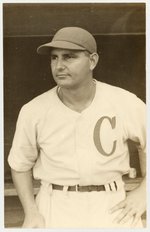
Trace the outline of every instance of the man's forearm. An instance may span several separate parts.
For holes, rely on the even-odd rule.
[[[32,174],[31,170],[26,172],[16,172],[16,171],[12,169],[12,175],[13,181],[15,186],[20,200],[24,210],[25,214],[29,214],[33,212],[37,211],[37,207],[35,202],[33,190],[32,175]]]
[[[144,196],[146,200],[146,176],[144,176],[138,188],[139,188],[142,193],[143,191],[143,198]]]

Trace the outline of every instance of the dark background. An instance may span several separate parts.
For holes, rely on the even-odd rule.
[[[79,3],[39,4],[10,3],[8,4],[3,4],[4,54],[4,126],[5,133],[4,144],[5,181],[11,181],[10,173],[10,169],[7,163],[7,158],[11,145],[15,129],[15,125],[20,108],[26,103],[36,96],[42,93],[55,85],[51,75],[48,57],[38,55],[36,52],[37,47],[43,43],[48,42],[58,29],[67,26],[77,26],[82,27],[90,31],[94,35],[98,45],[98,50],[100,54],[100,61],[94,73],[94,77],[98,80],[124,88],[134,93],[145,102],[145,3],[84,3]],[[138,176],[140,176],[140,171],[137,152],[133,144],[130,141],[129,145],[131,152],[131,165],[137,169]]]

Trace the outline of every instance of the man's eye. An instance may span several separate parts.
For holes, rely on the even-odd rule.
[[[71,59],[75,58],[75,56],[71,54],[68,54],[64,56],[65,59],[68,60],[66,59]]]
[[[53,55],[49,58],[52,60],[56,60],[57,58],[57,56],[53,56]]]

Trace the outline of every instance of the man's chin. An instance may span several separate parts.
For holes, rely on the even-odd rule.
[[[58,86],[62,87],[63,88],[72,88],[73,86],[74,85],[70,82],[65,80],[57,80],[56,82]]]

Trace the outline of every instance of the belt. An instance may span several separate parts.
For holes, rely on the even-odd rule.
[[[68,191],[75,191],[84,192],[99,191],[105,191],[105,186],[103,185],[95,185],[83,186],[75,185],[73,186],[68,186]],[[60,185],[52,184],[52,189],[57,190],[63,190],[64,186]]]

